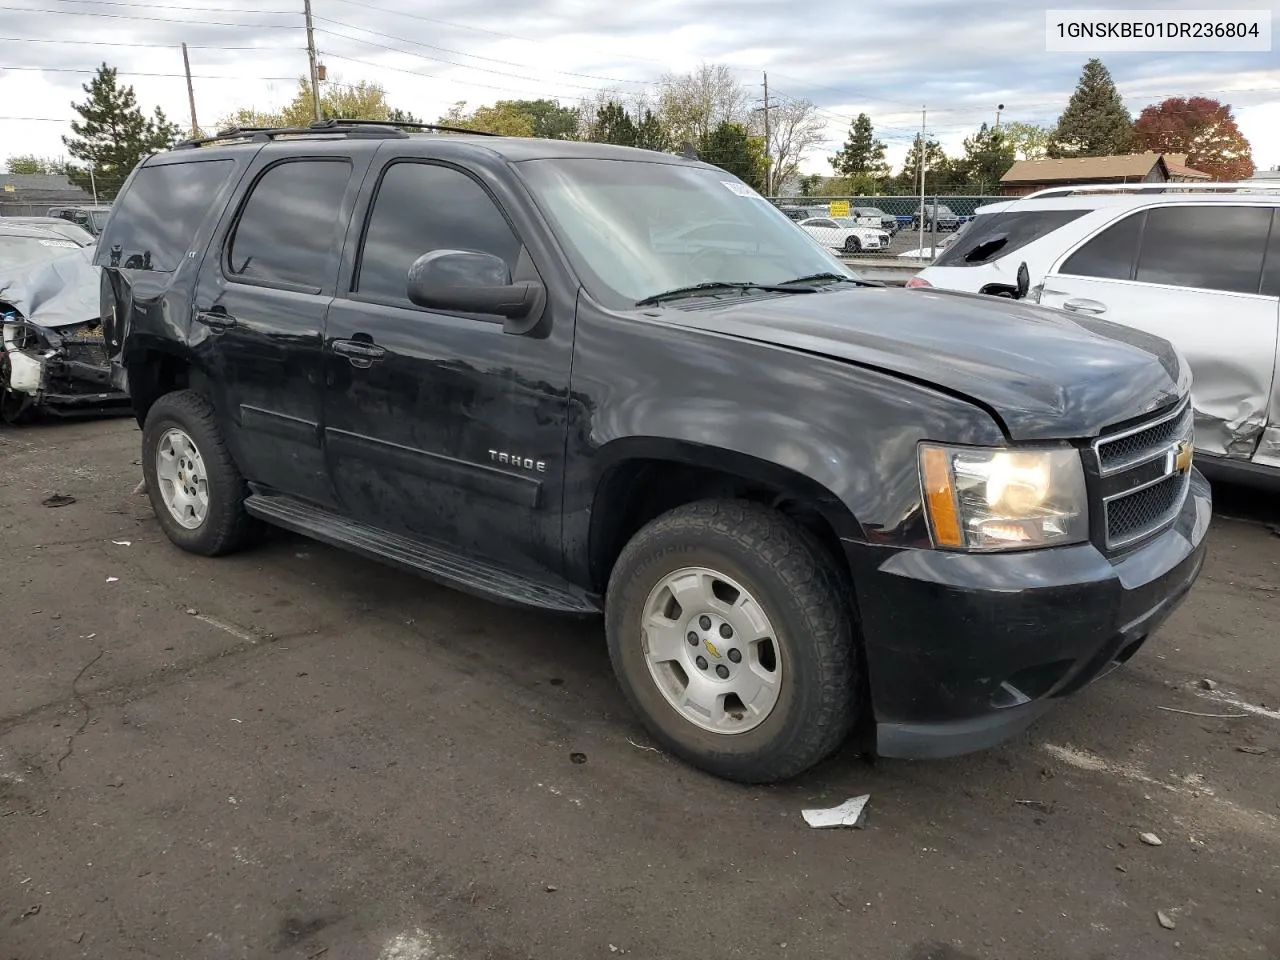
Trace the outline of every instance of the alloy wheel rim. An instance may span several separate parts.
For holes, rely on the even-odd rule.
[[[201,453],[187,433],[179,428],[170,428],[161,437],[156,453],[156,470],[160,497],[172,518],[184,528],[192,530],[199,528],[206,519],[209,508],[209,495],[206,472]]]

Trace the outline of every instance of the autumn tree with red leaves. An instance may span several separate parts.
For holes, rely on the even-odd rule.
[[[1144,108],[1135,124],[1135,133],[1141,149],[1162,153],[1186,154],[1188,167],[1211,175],[1215,180],[1226,181],[1245,180],[1252,176],[1254,168],[1250,144],[1238,128],[1229,106],[1205,97],[1169,98],[1158,104]]]

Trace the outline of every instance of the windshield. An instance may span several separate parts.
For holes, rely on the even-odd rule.
[[[79,246],[72,241],[58,238],[4,235],[0,235],[0,269],[10,269],[51,260],[68,250],[76,250]]]
[[[823,273],[857,278],[810,236],[750,188],[726,172],[679,164],[595,159],[549,159],[523,162],[517,165],[593,298],[615,307],[629,306],[659,293],[696,284],[720,282],[774,284]]]
[[[840,227],[849,228],[861,227],[856,218],[835,217],[837,218],[832,218]]]

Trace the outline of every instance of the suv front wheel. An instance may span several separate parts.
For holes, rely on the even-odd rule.
[[[769,783],[797,775],[832,753],[848,735],[858,712],[852,607],[831,559],[811,536],[778,512],[744,501],[702,501],[672,510],[647,525],[627,544],[611,575],[606,604],[606,627],[611,660],[626,695],[652,734],[673,753],[716,776],[748,783]]]
[[[211,403],[198,393],[188,390],[165,394],[150,408],[143,427],[143,466],[146,489],[161,528],[173,543],[189,552],[210,556],[229,553],[243,545],[256,528],[256,523],[243,509],[248,490],[225,445]]]

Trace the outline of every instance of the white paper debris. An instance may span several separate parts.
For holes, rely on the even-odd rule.
[[[112,544],[127,547],[131,546],[132,542],[128,540],[113,540]]]
[[[847,800],[838,806],[826,809],[802,809],[802,815],[808,825],[813,828],[853,827],[862,828],[866,806],[870,799],[870,795],[864,795]]]
[[[118,578],[116,577],[108,577],[106,580],[107,583],[111,583],[118,582]]]

